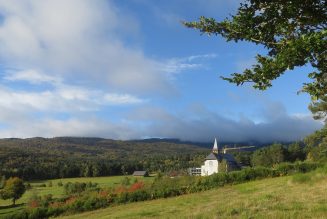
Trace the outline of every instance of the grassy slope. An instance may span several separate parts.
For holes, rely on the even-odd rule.
[[[135,203],[112,207],[91,212],[64,217],[63,219],[86,218],[141,218],[145,217],[176,218],[248,218],[252,217],[257,218],[327,218],[327,178],[323,177],[314,182],[300,183],[295,183],[291,181],[292,177],[279,177],[281,178],[266,179],[232,186],[228,186],[210,191],[166,199]]]
[[[51,194],[55,197],[61,197],[64,193],[63,187],[60,187],[57,185],[60,180],[64,184],[68,182],[87,182],[98,183],[100,187],[107,187],[114,186],[120,182],[125,176],[112,176],[110,177],[93,177],[73,178],[69,178],[52,180],[37,181],[31,182],[32,188],[25,193],[22,198],[17,201],[18,206],[14,208],[11,205],[11,200],[4,200],[0,199],[0,219],[2,214],[3,215],[22,209],[25,206],[23,206],[29,199],[34,194],[42,196],[44,195]],[[143,178],[137,178],[145,182],[152,181],[154,177],[147,177]],[[48,188],[49,181],[51,181],[53,186]],[[40,187],[38,186],[45,183],[47,187]],[[128,176],[132,179],[135,178],[132,176]]]

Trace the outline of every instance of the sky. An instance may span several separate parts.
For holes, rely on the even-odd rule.
[[[218,36],[208,36],[183,26],[180,21],[194,21],[203,15],[221,20],[235,13],[240,1],[208,0],[204,3],[200,0],[168,0],[164,1],[142,0],[10,0],[0,0],[0,138],[12,138],[71,136],[98,137],[127,140],[157,137],[162,138],[178,138],[182,140],[209,142],[216,137],[221,141],[239,142],[244,141],[258,141],[263,142],[300,140],[307,135],[322,127],[322,122],[313,120],[307,107],[310,102],[308,94],[297,94],[307,77],[310,67],[298,68],[285,74],[273,82],[273,87],[265,91],[254,90],[249,83],[240,88],[223,80],[219,76],[227,76],[235,72],[239,72],[255,63],[256,53],[265,54],[266,50],[262,47],[244,42],[239,43],[229,42]]]

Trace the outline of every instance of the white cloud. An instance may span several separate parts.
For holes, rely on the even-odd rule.
[[[62,0],[28,0],[24,1],[16,0],[7,1],[0,0],[0,13],[2,20],[0,27],[0,58],[4,64],[5,68],[13,68],[23,70],[18,74],[8,75],[6,79],[11,81],[23,79],[35,84],[44,82],[51,83],[59,83],[53,80],[73,80],[86,81],[94,86],[105,87],[113,93],[124,94],[132,93],[136,95],[150,94],[155,95],[169,95],[177,93],[171,79],[171,73],[175,73],[201,67],[201,62],[193,62],[200,57],[208,58],[212,55],[197,56],[178,59],[173,59],[163,62],[146,57],[141,49],[134,45],[130,46],[124,39],[139,34],[137,19],[133,18],[116,7],[112,1],[90,0],[72,0],[68,1]],[[36,69],[41,72],[47,72],[47,75],[42,78],[35,72],[27,69]]]
[[[34,116],[26,111],[27,103],[35,103],[40,101],[32,101],[33,98],[24,96],[29,100],[20,104],[16,102],[12,105],[5,105],[0,101],[0,121],[9,127],[0,130],[0,137],[28,137],[41,136],[45,137],[62,136],[89,136],[110,138],[117,139],[137,139],[145,136],[152,137],[158,137],[179,138],[183,140],[202,141],[206,142],[214,137],[218,137],[220,141],[240,142],[249,141],[269,142],[276,141],[289,141],[300,140],[307,135],[322,127],[322,123],[318,121],[314,121],[310,115],[289,115],[280,107],[268,107],[265,115],[267,118],[260,122],[255,122],[247,117],[242,116],[238,119],[231,119],[201,107],[190,109],[184,109],[179,113],[172,113],[161,108],[151,107],[142,107],[136,110],[131,111],[124,117],[114,122],[104,119],[99,119],[93,114],[86,113],[78,115],[77,111],[67,119]],[[276,117],[270,117],[273,113]],[[0,96],[4,95],[0,91]],[[23,99],[23,97],[15,100]],[[50,107],[57,107],[53,105]]]
[[[141,99],[131,95],[127,94],[122,94],[124,95],[118,94],[107,94],[104,96],[104,100],[110,103],[115,104],[126,104],[137,103],[141,103],[145,101]]]
[[[24,81],[33,84],[51,83],[54,88],[48,88],[43,91],[33,91],[23,90],[17,91],[4,86],[0,87],[0,107],[12,108],[13,109],[19,108],[28,112],[34,111],[51,112],[55,111],[60,112],[91,111],[99,110],[102,106],[110,105],[135,104],[142,103],[144,100],[132,95],[128,94],[109,93],[101,90],[87,88],[80,86],[65,84],[60,77],[54,77],[43,74],[35,70],[29,70],[25,71],[19,72],[5,76],[6,80],[15,82],[18,81]]]
[[[282,141],[293,141],[300,140],[307,135],[320,128],[324,125],[319,121],[314,121],[310,115],[306,116],[289,115],[278,102],[276,107],[267,106],[264,121],[255,123],[254,121],[242,115],[239,119],[231,119],[226,116],[222,116],[203,107],[195,109],[185,109],[179,113],[171,113],[161,109],[150,107],[141,108],[137,111],[130,114],[129,119],[134,122],[147,121],[145,136],[150,136],[176,138],[184,140],[201,141],[206,142],[214,137],[218,138],[222,141],[236,142],[255,141],[263,142]]]
[[[224,138],[224,140],[239,141],[250,139],[269,140],[287,140],[298,139],[321,125],[306,116],[291,116],[277,107],[272,107],[273,111],[267,112],[264,122],[256,123],[245,117],[236,121],[206,110],[194,113],[188,111],[178,114],[171,113],[159,108],[155,109],[142,109],[129,116],[119,119],[116,123],[95,117],[100,109],[118,105],[137,105],[148,101],[139,97],[145,94],[165,94],[174,92],[174,87],[169,79],[178,73],[203,67],[206,59],[215,58],[215,54],[197,55],[160,61],[147,57],[137,45],[131,45],[123,39],[139,35],[138,21],[114,6],[113,1],[91,0],[0,0],[0,58],[4,69],[19,69],[19,71],[7,72],[4,78],[7,85],[0,85],[0,122],[9,127],[0,130],[0,137],[25,137],[42,136],[47,137],[67,135],[80,136],[95,136],[122,139],[138,138],[144,136],[175,137],[190,140],[202,140],[206,141],[216,135]],[[208,7],[208,10],[216,12],[216,8],[225,4],[229,7],[234,7],[234,3],[210,0],[205,4],[201,1],[196,0],[194,4],[186,3],[190,7]],[[163,18],[169,22],[175,20],[180,16],[168,11]],[[28,86],[17,89],[13,85],[18,82],[28,83]],[[56,114],[64,114],[64,119]],[[173,3],[179,7],[181,3]],[[26,87],[37,88],[30,90]]]
[[[62,82],[62,79],[59,77],[55,77],[48,75],[39,73],[38,71],[34,70],[22,70],[24,71],[12,72],[10,73],[5,76],[4,79],[10,81],[26,81],[33,84],[40,84],[44,83],[57,84]]]
[[[217,54],[211,53],[210,54],[194,55],[184,58],[190,62],[192,62],[192,61],[200,59],[201,60],[205,59],[209,59],[216,58],[217,56]]]
[[[15,123],[11,123],[10,127],[4,130],[0,130],[0,136],[4,138],[7,137],[16,137],[23,138],[39,136],[45,137],[68,136],[92,136],[96,137],[99,136],[111,138],[116,139],[129,139],[138,137],[137,132],[123,124],[117,124],[106,121],[101,120],[94,118],[85,118],[81,119],[73,118],[66,120],[62,120],[50,119],[44,118],[46,119],[38,119],[31,123],[29,120],[24,120]]]
[[[43,91],[32,91],[21,89],[15,90],[5,86],[0,86],[0,124],[6,126],[0,130],[0,138],[7,137],[29,137],[40,136],[44,137],[63,136],[100,136],[109,137],[117,139],[126,139],[135,135],[137,129],[132,129],[123,123],[113,123],[105,119],[100,119],[95,116],[95,112],[99,111],[106,107],[121,105],[139,104],[146,101],[135,96],[128,94],[109,93],[101,90],[87,88],[82,86],[70,85],[65,83],[58,78],[50,77],[34,70],[30,70],[31,74],[19,72],[10,74],[7,78],[12,83],[20,82],[33,84],[38,88],[45,83],[52,83],[53,86],[45,88]],[[29,79],[26,75],[38,75]]]
[[[163,64],[162,65],[161,69],[165,72],[172,74],[180,73],[185,71],[195,69],[202,68],[204,67],[203,63],[206,59],[210,59],[215,58],[218,56],[215,54],[205,54],[201,55],[194,55],[186,57],[178,58],[172,58],[168,60]]]
[[[8,1],[0,0],[0,10],[3,20],[0,26],[0,41],[1,59],[5,61],[5,65],[10,67],[14,66],[19,69],[40,69],[53,75],[60,75],[66,78],[74,78],[78,77],[99,84],[105,84],[117,92],[132,92],[140,94],[150,91],[157,93],[165,93],[172,90],[171,85],[164,73],[157,69],[157,61],[147,58],[140,49],[127,47],[122,40],[125,35],[131,36],[138,33],[136,19],[131,18],[113,5],[112,1],[89,0],[55,0],[28,0],[24,1],[16,0]]]
[[[176,59],[172,59],[167,62],[167,64],[163,67],[163,71],[167,72],[168,73],[179,73],[183,71],[190,70],[202,67],[202,65],[201,64],[189,63],[182,63],[180,60]]]

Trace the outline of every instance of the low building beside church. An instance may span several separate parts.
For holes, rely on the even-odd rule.
[[[191,167],[193,168],[188,168],[188,171],[189,175],[197,176],[201,176],[201,171],[203,170],[199,167]]]

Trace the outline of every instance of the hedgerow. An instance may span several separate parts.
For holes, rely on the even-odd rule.
[[[19,219],[23,219],[46,218],[60,215],[93,210],[123,203],[134,202],[170,197],[193,193],[223,186],[227,184],[236,184],[258,179],[283,176],[298,173],[303,173],[311,171],[321,167],[326,171],[322,164],[309,162],[298,162],[296,163],[283,163],[270,168],[262,167],[248,168],[237,171],[225,173],[219,173],[204,177],[185,176],[172,178],[168,177],[158,177],[151,185],[147,185],[140,181],[137,181],[130,185],[122,184],[115,188],[108,188],[100,189],[91,184],[86,185],[82,183],[76,185],[72,184],[67,185],[69,195],[63,198],[53,200],[52,196],[37,197],[30,201],[26,209],[18,213],[10,215],[8,218]]]

